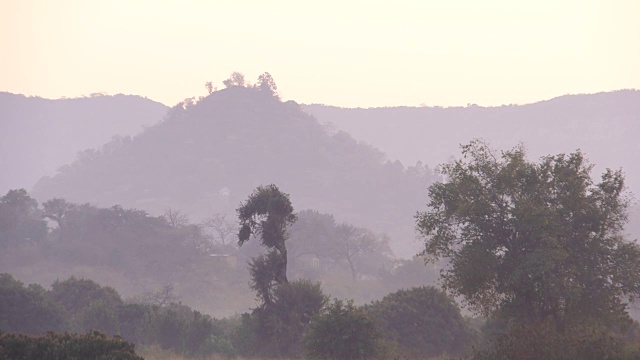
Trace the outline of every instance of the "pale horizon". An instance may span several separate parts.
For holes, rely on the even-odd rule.
[[[378,2],[347,2],[328,1],[318,5],[287,1],[265,2],[225,2],[191,1],[183,3],[136,1],[89,2],[66,0],[56,2],[8,0],[0,2],[0,45],[6,55],[0,58],[0,91],[47,98],[80,97],[95,93],[139,95],[171,106],[186,98],[206,95],[204,83],[211,80],[217,88],[234,71],[243,72],[252,83],[265,71],[272,73],[283,99],[345,107],[425,106],[464,106],[470,103],[486,106],[532,103],[568,94],[581,94],[640,88],[640,15],[640,1],[544,1],[516,5],[507,0],[438,2],[402,1],[389,5]]]

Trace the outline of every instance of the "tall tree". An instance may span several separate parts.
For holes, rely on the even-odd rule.
[[[287,251],[285,243],[288,237],[288,228],[297,218],[293,213],[293,209],[288,194],[281,192],[274,184],[266,186],[259,186],[237,210],[240,223],[239,238],[240,247],[255,234],[260,236],[261,244],[270,250],[267,255],[253,259],[250,270],[253,276],[253,286],[266,305],[272,301],[270,293],[273,289],[272,284],[281,284],[288,283],[287,274]]]
[[[498,314],[533,323],[550,319],[560,331],[569,322],[591,319],[612,325],[628,319],[626,301],[634,301],[640,293],[640,247],[624,238],[623,227],[626,221],[629,198],[625,193],[624,177],[621,171],[606,170],[597,184],[590,177],[591,166],[581,152],[543,157],[538,163],[527,161],[523,145],[497,155],[485,143],[476,140],[462,147],[463,159],[441,166],[446,181],[432,185],[429,189],[429,211],[417,213],[417,227],[426,238],[425,253],[435,259],[445,257],[450,259],[450,266],[443,274],[443,285],[456,296],[462,296],[471,308],[486,315]]]
[[[277,86],[272,76],[267,72],[265,72],[258,77],[258,81],[256,87],[261,91],[265,93],[273,96],[277,96]]]

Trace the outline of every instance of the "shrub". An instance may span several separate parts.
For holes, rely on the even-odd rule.
[[[559,333],[551,320],[534,325],[521,326],[514,326],[509,333],[499,338],[493,342],[493,346],[488,350],[477,352],[472,356],[471,360],[509,360],[513,359],[526,360],[546,359],[551,360],[587,360],[618,359],[623,357],[623,342],[603,326],[595,325],[575,325]]]
[[[380,330],[374,321],[364,309],[355,307],[352,301],[345,302],[336,299],[324,311],[313,319],[305,342],[307,354],[310,358],[331,359],[368,359],[383,355],[382,336]]]
[[[96,332],[81,335],[59,334],[50,332],[42,336],[34,337],[22,334],[0,334],[0,359],[23,360],[48,360],[71,359],[118,360],[144,360],[135,354],[133,345],[118,337],[110,339],[103,334]]]
[[[63,310],[58,306],[46,297],[46,291],[39,285],[30,285],[25,287],[23,283],[14,279],[10,274],[0,274],[0,330],[7,332],[13,332],[31,334],[35,335],[44,333],[51,330],[63,330],[65,326]]]
[[[385,339],[395,344],[402,355],[410,357],[430,357],[440,355],[444,353],[460,355],[472,340],[472,333],[461,314],[459,308],[455,302],[442,291],[432,287],[415,287],[407,290],[400,290],[384,297],[381,301],[377,301],[366,307],[372,316],[380,321]]]

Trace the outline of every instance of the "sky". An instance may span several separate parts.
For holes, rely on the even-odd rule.
[[[453,106],[475,104],[486,106],[529,103],[566,94],[591,93],[640,87],[640,0],[548,0],[526,1],[509,0],[389,1],[283,1],[178,1],[0,0],[0,91],[51,98],[76,97],[96,93],[141,95],[171,106],[188,97],[206,95],[204,83],[211,80],[217,88],[234,71],[242,72],[253,82],[265,70],[272,75],[283,98],[301,103],[319,103],[347,107],[414,106]]]

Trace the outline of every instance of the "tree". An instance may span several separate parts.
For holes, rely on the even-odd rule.
[[[374,358],[382,354],[382,334],[374,321],[364,309],[355,307],[352,301],[345,302],[335,299],[333,303],[312,320],[309,332],[306,338],[305,345],[309,358],[330,359],[345,359],[350,360]]]
[[[54,198],[43,203],[44,213],[44,217],[56,222],[56,223],[61,230],[65,226],[65,221],[70,212],[77,209],[76,205],[68,202],[61,198]]]
[[[443,285],[454,295],[461,296],[471,309],[488,316],[493,315],[512,317],[518,321],[536,323],[550,318],[561,331],[568,322],[590,319],[611,325],[624,323],[628,318],[626,301],[634,301],[640,293],[640,250],[638,245],[625,239],[622,230],[627,218],[628,197],[625,193],[624,177],[621,171],[606,170],[599,183],[594,183],[590,175],[592,167],[581,152],[543,157],[539,163],[527,161],[523,145],[497,155],[485,143],[476,140],[462,147],[463,159],[443,165],[441,171],[447,181],[429,186],[429,211],[417,213],[417,227],[426,240],[424,253],[434,260],[443,257],[450,259],[450,265],[442,274]]]
[[[276,356],[290,358],[299,358],[303,355],[304,345],[303,340],[309,329],[309,325],[313,317],[319,313],[329,300],[323,292],[320,283],[307,280],[296,280],[289,283],[278,285],[274,290],[272,306],[258,309],[253,315],[257,317],[258,346],[262,355]]]
[[[189,224],[189,219],[187,215],[178,210],[166,209],[162,216],[166,222],[171,228],[178,229],[182,228]]]
[[[38,204],[36,200],[30,197],[24,189],[8,191],[6,195],[0,198],[0,248],[12,246],[29,245],[39,242],[45,238],[48,232],[47,225],[42,216],[41,212],[38,208]]]
[[[442,355],[443,353],[461,355],[472,339],[472,335],[462,316],[459,308],[453,299],[447,296],[444,292],[433,287],[415,287],[410,289],[404,289],[385,296],[382,300],[374,302],[365,309],[374,317],[380,320],[384,336],[387,340],[396,344],[401,355],[413,358],[428,358]]]
[[[272,76],[267,72],[265,72],[258,77],[258,81],[256,87],[261,91],[272,96],[277,96],[277,86]]]
[[[333,258],[340,261],[345,261],[348,265],[353,279],[356,280],[358,275],[357,266],[358,259],[364,255],[378,253],[390,255],[391,251],[388,237],[384,236],[378,236],[369,230],[363,228],[359,228],[346,224],[337,225],[336,232],[336,236],[330,249]]]
[[[235,86],[244,87],[245,85],[245,79],[243,74],[239,72],[233,72],[230,76],[230,78],[223,81],[223,83],[225,87],[230,88]]]
[[[212,94],[213,90],[213,85],[211,81],[207,81],[206,83],[205,81],[205,87],[209,95]]]
[[[240,223],[240,228],[238,236],[240,246],[251,238],[254,234],[260,236],[262,245],[269,249],[269,253],[265,256],[254,259],[251,265],[251,270],[253,277],[253,287],[257,290],[260,297],[264,300],[264,304],[271,303],[270,289],[276,284],[288,283],[287,274],[287,252],[285,242],[288,237],[288,228],[296,219],[288,194],[281,192],[274,184],[266,186],[259,186],[237,210]]]
[[[203,224],[204,227],[211,229],[211,234],[210,232],[209,237],[214,244],[224,247],[230,245],[227,238],[238,231],[236,225],[226,219],[226,215],[219,214],[215,214],[210,218],[205,220]]]
[[[47,331],[58,331],[65,330],[65,323],[64,312],[60,306],[47,297],[45,289],[38,285],[32,284],[26,286],[21,282],[13,278],[10,274],[2,273],[0,276],[0,327],[2,331],[30,334],[41,334]],[[1,352],[0,359],[2,359]]]

